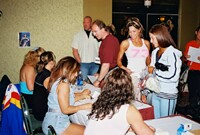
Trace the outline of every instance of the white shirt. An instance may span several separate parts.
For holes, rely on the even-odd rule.
[[[78,49],[78,52],[80,56],[82,64],[83,63],[88,63],[93,62],[95,61],[95,57],[98,57],[99,49],[100,42],[97,41],[92,34],[92,33],[91,31],[88,39],[88,37],[85,31],[86,30],[81,30],[74,36],[73,41],[71,47],[72,45],[72,48]]]
[[[103,120],[99,120],[93,119],[91,118],[88,123],[85,130],[84,135],[124,135],[126,133],[130,126],[128,122],[127,121],[127,116],[126,116],[129,106],[129,104],[125,104],[120,107],[119,112],[115,113],[113,117],[110,119],[107,117],[106,116]]]

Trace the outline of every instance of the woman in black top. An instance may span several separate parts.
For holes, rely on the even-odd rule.
[[[43,121],[43,120],[48,108],[47,102],[47,98],[49,93],[47,89],[48,84],[51,71],[54,67],[56,62],[55,61],[55,56],[52,51],[47,51],[43,53],[42,53],[40,57],[40,61],[38,63],[36,68],[37,68],[38,73],[35,80],[34,84],[33,99],[33,107],[32,109],[34,117],[38,120]]]

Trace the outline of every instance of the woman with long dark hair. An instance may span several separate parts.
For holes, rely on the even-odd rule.
[[[152,73],[154,72],[155,75],[158,80],[160,87],[160,88],[159,92],[153,92],[152,99],[152,105],[154,106],[154,110],[155,118],[158,118],[168,116],[174,114],[175,109],[177,101],[178,94],[178,90],[177,88],[179,80],[180,73],[182,62],[181,60],[182,52],[177,49],[173,39],[172,38],[166,26],[162,24],[156,24],[149,30],[150,41],[153,45],[155,48],[152,53],[151,58],[151,63],[149,68],[149,72]]]
[[[43,121],[42,128],[44,133],[48,135],[48,126],[51,125],[53,126],[57,134],[75,135],[79,135],[83,134],[84,130],[84,126],[79,125],[71,123],[70,124],[69,115],[75,113],[80,110],[91,109],[91,103],[89,103],[77,106],[74,106],[74,102],[82,99],[89,98],[90,98],[89,94],[79,94],[79,96],[75,95],[73,90],[70,89],[71,84],[75,84],[76,78],[80,69],[80,64],[72,57],[68,56],[59,60],[59,61],[53,70],[51,74],[49,82],[48,89],[50,92],[48,98],[48,110]]]
[[[37,65],[36,68],[38,73],[35,79],[34,85],[33,98],[33,106],[32,110],[34,117],[38,120],[43,121],[43,120],[48,108],[47,103],[47,99],[49,92],[47,89],[52,69],[54,68],[56,63],[56,59],[54,53],[50,51],[46,51],[40,55],[40,60]]]

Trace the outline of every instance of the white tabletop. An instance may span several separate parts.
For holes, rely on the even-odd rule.
[[[83,125],[87,125],[88,120],[88,116],[87,116],[90,112],[90,110],[82,110],[78,111],[78,112],[71,115],[70,116],[70,120],[74,123]],[[94,87],[94,86],[90,84],[86,84],[83,88],[82,90],[87,89],[91,90],[91,94],[93,98],[94,96],[94,99],[90,100],[92,99],[89,99],[81,100],[75,103],[75,106],[87,103],[92,103],[96,100],[98,96],[96,95],[100,94],[100,90],[101,92],[100,88]],[[133,101],[132,104],[134,104],[134,105],[138,110],[143,109],[150,107],[151,107],[150,105],[142,103],[137,101]],[[77,90],[74,91],[77,92]]]
[[[192,124],[192,129],[190,130],[200,129],[200,124],[196,122],[185,117],[181,116],[177,115],[179,116],[175,116],[162,118],[150,120],[146,120],[145,122],[149,125],[155,128],[156,128],[156,129],[169,134],[170,135],[175,135],[177,134],[177,130],[180,126],[180,124]]]

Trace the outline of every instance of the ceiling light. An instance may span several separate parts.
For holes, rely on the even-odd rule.
[[[151,0],[144,0],[144,7],[145,5],[148,9],[150,5],[151,7]]]

